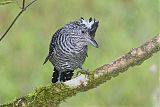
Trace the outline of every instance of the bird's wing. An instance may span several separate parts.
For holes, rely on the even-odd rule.
[[[51,40],[49,49],[49,53],[46,58],[43,64],[43,65],[49,60],[50,56],[52,56],[53,53],[55,48],[55,40],[58,36],[59,34],[60,36],[61,30],[62,29],[60,29],[56,31],[53,36]]]

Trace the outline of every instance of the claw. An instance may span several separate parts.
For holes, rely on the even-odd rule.
[[[88,68],[87,70],[81,67],[80,66],[80,71],[77,71],[76,77],[80,74],[78,73],[83,74],[86,76],[89,76],[90,75],[89,70]]]

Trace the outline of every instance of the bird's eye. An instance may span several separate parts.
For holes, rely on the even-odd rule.
[[[86,32],[83,30],[80,32],[83,34]]]

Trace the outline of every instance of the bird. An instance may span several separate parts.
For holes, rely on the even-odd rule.
[[[52,64],[54,67],[53,73],[52,76],[52,83],[59,83],[67,81],[71,79],[73,75],[75,70],[79,68],[82,72],[87,72],[85,73],[89,72],[82,67],[82,66],[85,60],[88,55],[87,54],[88,49],[88,45],[92,45],[92,46],[97,48],[99,47],[98,44],[95,39],[95,34],[97,30],[99,22],[100,21],[97,21],[91,17],[87,20],[85,20],[82,16],[80,19],[73,21],[70,22],[59,29],[54,33],[50,43],[49,50],[49,52],[43,64],[44,64],[49,60]]]

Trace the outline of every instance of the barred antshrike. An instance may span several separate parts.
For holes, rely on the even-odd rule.
[[[96,19],[89,18],[89,20],[84,20],[84,18],[80,17],[82,18],[77,21],[75,21],[71,22],[60,29],[56,31],[52,38],[51,43],[50,41],[49,53],[44,62],[44,65],[48,60],[53,64],[54,68],[54,71],[52,77],[52,83],[60,82],[64,82],[65,81],[70,80],[73,75],[73,71],[78,68],[79,68],[84,71],[85,69],[82,68],[82,66],[87,56],[87,45],[90,44],[97,48],[98,48],[98,44],[97,43],[94,39],[96,30],[97,30],[99,21],[94,20]]]

